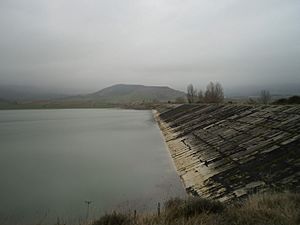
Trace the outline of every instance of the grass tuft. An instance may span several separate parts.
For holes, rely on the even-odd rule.
[[[193,198],[189,198],[186,200],[182,200],[177,198],[173,199],[170,200],[165,203],[165,215],[168,221],[173,220],[182,217],[186,218],[186,219],[197,215],[205,213],[206,214],[216,213],[220,213],[224,210],[225,206],[221,203],[219,202],[201,198],[199,197],[195,197]]]
[[[118,213],[115,212],[111,214],[107,214],[103,216],[98,220],[93,223],[92,225],[129,225],[131,224],[131,220],[129,215]]]
[[[105,215],[93,223],[93,225],[195,225],[193,224],[202,225],[300,225],[300,194],[294,193],[268,193],[253,195],[244,201],[230,205],[210,200],[197,197],[184,200],[177,198],[171,199],[164,204],[164,209],[160,215],[145,214],[137,215],[136,219],[127,214],[114,213]]]
[[[224,225],[230,224],[235,225],[300,225],[300,194],[284,193],[269,193],[267,194],[260,194],[249,197],[249,198],[245,203],[240,206],[229,207],[224,214],[223,219]]]

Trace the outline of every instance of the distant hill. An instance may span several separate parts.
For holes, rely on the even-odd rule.
[[[120,104],[125,103],[137,103],[158,101],[161,102],[173,101],[179,97],[185,97],[185,93],[165,86],[146,86],[142,85],[122,84],[118,84],[103,89],[97,92],[91,94],[75,97],[78,99],[84,100],[84,99],[92,101],[110,103]]]
[[[245,98],[252,97],[256,97],[260,96],[261,90],[267,90],[270,92],[273,97],[278,98],[287,97],[295,95],[300,95],[300,88],[299,90],[300,83],[295,81],[294,83],[290,84],[273,84],[261,85],[263,84],[252,85],[250,84],[246,86],[242,85],[234,87],[235,86],[229,87],[225,87],[225,93],[227,97],[247,97]]]
[[[114,107],[131,108],[140,109],[149,108],[151,104],[155,104],[159,102],[164,102],[173,101],[180,97],[184,98],[186,93],[163,86],[148,86],[140,85],[122,84],[118,84],[90,94],[67,97],[58,97],[50,99],[44,99],[38,95],[33,99],[30,100],[18,98],[16,103],[13,97],[8,101],[0,101],[0,109],[9,109],[16,108],[20,109],[63,108],[109,108]]]
[[[32,86],[12,85],[0,85],[0,99],[4,99],[10,101],[25,101],[46,100],[60,98],[65,97],[68,95],[61,94],[54,91],[48,90],[43,89],[43,88]]]
[[[0,99],[0,109],[14,109],[18,107],[16,103],[11,101],[3,100],[5,99]]]

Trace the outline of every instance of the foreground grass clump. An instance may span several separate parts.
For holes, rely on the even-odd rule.
[[[224,209],[225,208],[223,204],[219,202],[201,198],[197,197],[193,198],[190,198],[186,200],[178,199],[178,198],[170,200],[165,203],[165,210],[164,215],[166,220],[171,222],[180,218],[184,218],[187,219],[204,213],[206,214],[217,213],[221,213]]]
[[[151,215],[146,215],[144,214],[135,216],[128,214],[124,214],[114,213],[106,215],[93,223],[93,225],[183,225],[195,225],[193,224],[202,225],[300,225],[300,194],[292,193],[270,193],[268,194],[260,194],[251,196],[247,200],[229,205],[222,203],[205,199],[197,198],[190,198],[186,200],[175,198],[166,202],[164,209],[159,216],[155,214]]]
[[[229,207],[226,211],[223,216],[223,224],[228,225],[226,224],[241,225],[239,224],[248,225],[300,225],[300,194],[284,193],[278,194],[266,194],[256,195],[251,197],[243,204],[239,206],[235,206]]]
[[[131,224],[131,220],[130,216],[124,214],[113,212],[115,213],[109,214],[107,214],[103,216],[97,221],[92,224],[94,225],[124,225]]]

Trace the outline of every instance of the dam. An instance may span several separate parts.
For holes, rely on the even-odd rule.
[[[229,202],[235,199],[245,197],[252,193],[270,190],[285,190],[300,191],[300,106],[243,105],[186,104],[156,115],[156,117],[177,169],[178,173],[182,180],[188,193],[211,199]]]

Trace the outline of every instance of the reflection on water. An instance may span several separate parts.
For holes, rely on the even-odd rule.
[[[184,191],[177,175],[173,167],[159,130],[153,119],[151,111],[143,111],[108,109],[78,109],[76,110],[34,110],[0,111],[0,176],[1,180],[0,193],[1,200],[0,211],[0,224],[11,223],[36,223],[40,222],[53,224],[59,216],[60,221],[84,221],[87,216],[87,207],[86,200],[93,201],[89,206],[88,218],[98,217],[103,212],[118,208],[124,210],[134,209],[143,210],[154,209],[157,202],[161,202],[170,197],[184,195]]]

